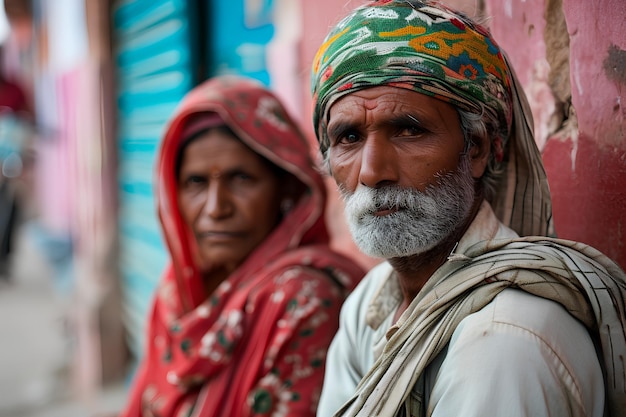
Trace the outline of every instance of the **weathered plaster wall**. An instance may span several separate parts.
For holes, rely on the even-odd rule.
[[[626,101],[626,6],[622,0],[583,1],[563,0],[564,12],[570,39],[570,75],[573,106],[576,112],[578,121],[578,137],[571,135],[564,140],[551,140],[545,151],[544,157],[554,196],[555,217],[557,230],[563,237],[583,241],[597,247],[626,269]]]
[[[605,0],[590,2],[571,0],[489,0],[486,5],[494,35],[509,54],[528,95],[535,116],[537,141],[543,155],[553,198],[553,209],[556,231],[559,237],[584,242],[596,247],[626,268],[626,157],[624,93],[626,86],[626,8],[622,0]]]

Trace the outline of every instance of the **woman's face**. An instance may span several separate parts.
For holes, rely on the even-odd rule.
[[[178,204],[183,219],[194,234],[198,246],[199,264],[200,270],[205,273],[232,273],[246,258],[269,234],[278,222],[280,202],[279,181],[269,162],[253,151],[230,133],[220,129],[213,129],[202,134],[186,146],[182,152],[180,169],[178,177]]]

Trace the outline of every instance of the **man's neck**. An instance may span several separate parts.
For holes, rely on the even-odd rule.
[[[388,261],[393,268],[399,281],[403,296],[403,300],[395,316],[394,323],[406,308],[407,308],[436,270],[443,265],[469,227],[476,216],[482,201],[477,199],[472,208],[470,214],[464,222],[447,238],[435,247],[423,253],[409,256],[388,259]]]
[[[393,268],[399,281],[402,290],[404,302],[407,306],[416,296],[432,275],[446,260],[458,240],[447,241],[430,250],[421,254],[406,257],[389,259],[388,261]]]

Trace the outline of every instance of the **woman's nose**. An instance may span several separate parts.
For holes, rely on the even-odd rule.
[[[399,182],[398,159],[398,154],[390,141],[377,135],[370,135],[363,145],[361,156],[361,162],[359,174],[359,183],[372,188],[378,188],[390,184]]]
[[[226,217],[232,213],[232,208],[233,208],[228,189],[220,180],[212,180],[207,186],[206,200],[204,207],[204,213],[214,219]]]

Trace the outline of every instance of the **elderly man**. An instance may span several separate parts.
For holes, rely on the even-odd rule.
[[[340,328],[329,351],[325,382],[317,416],[609,416],[624,415],[626,408],[625,274],[615,263],[588,245],[546,237],[551,234],[551,203],[543,164],[533,138],[531,114],[520,86],[503,53],[486,29],[441,4],[411,0],[379,0],[355,9],[330,32],[316,56],[313,69],[314,125],[324,159],[342,194],[349,228],[358,247],[368,255],[387,259],[368,274],[343,306]]]

